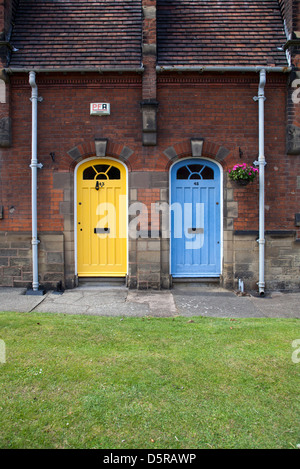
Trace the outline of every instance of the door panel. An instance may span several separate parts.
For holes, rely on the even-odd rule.
[[[175,277],[211,277],[221,275],[221,259],[220,205],[220,171],[217,165],[210,161],[191,159],[181,161],[172,167],[171,174],[171,274]]]
[[[127,272],[127,213],[126,190],[126,171],[124,166],[118,162],[106,159],[104,160],[96,159],[82,164],[77,170],[77,254],[78,276],[108,276],[117,277],[125,276]]]

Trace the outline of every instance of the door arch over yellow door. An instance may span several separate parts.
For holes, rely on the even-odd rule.
[[[75,175],[76,187],[76,209],[75,213],[77,254],[77,273],[79,277],[125,277],[127,273],[127,171],[125,166],[117,160],[106,158],[89,158],[77,166]]]

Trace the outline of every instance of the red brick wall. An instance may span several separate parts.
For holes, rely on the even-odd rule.
[[[38,94],[44,98],[38,105],[38,160],[43,164],[43,168],[38,170],[38,230],[63,230],[63,217],[60,211],[60,203],[63,199],[63,191],[52,188],[53,174],[59,171],[74,171],[71,167],[73,162],[67,152],[76,145],[84,147],[87,142],[93,141],[95,137],[104,137],[124,145],[124,143],[135,151],[134,160],[141,145],[141,116],[139,102],[141,98],[141,80],[139,76],[128,77],[124,80],[118,76],[112,77],[109,85],[98,81],[98,76],[85,80],[81,75],[64,77],[56,81],[52,76],[47,78],[37,75]],[[11,148],[2,149],[1,196],[0,205],[4,205],[4,219],[0,221],[0,229],[22,231],[31,230],[31,171],[29,167],[31,158],[31,88],[28,83],[28,76],[12,76],[11,83],[12,87],[13,143]],[[89,108],[90,102],[111,102],[111,117],[90,116]],[[55,162],[51,158],[50,153],[55,153]]]
[[[259,75],[227,78],[191,75],[182,86],[180,75],[159,78],[158,95],[159,106],[158,117],[158,147],[144,148],[141,144],[141,113],[139,103],[141,99],[141,79],[135,76],[111,77],[112,81],[102,81],[100,86],[98,77],[68,75],[57,80],[53,77],[37,76],[39,94],[44,100],[38,106],[38,159],[44,166],[38,173],[38,230],[63,230],[63,216],[60,212],[60,203],[63,199],[63,191],[52,187],[53,174],[59,171],[73,171],[74,164],[67,152],[74,146],[84,146],[96,137],[102,137],[131,148],[134,152],[129,159],[129,170],[138,171],[143,170],[166,171],[169,161],[163,152],[167,148],[191,137],[202,137],[218,145],[223,145],[232,152],[222,163],[225,171],[241,160],[251,164],[258,157],[258,105],[252,99],[257,93]],[[287,156],[285,152],[285,117],[286,85],[284,76],[268,75],[266,88],[265,115],[266,197],[266,229],[294,229],[294,214],[299,211],[299,191],[296,187],[296,179],[300,172],[300,156]],[[31,229],[31,171],[29,167],[31,156],[31,90],[27,82],[28,76],[12,77],[13,141],[12,148],[2,149],[1,203],[4,207],[4,219],[0,221],[0,229],[27,231]],[[258,228],[258,182],[244,188],[234,190],[234,198],[238,203],[239,214],[235,221],[235,229],[251,230]],[[104,117],[89,116],[89,103],[102,101],[111,103],[111,115]],[[159,200],[158,190],[142,194],[141,199],[147,195],[147,205]],[[55,152],[55,162],[50,157],[50,152]],[[239,147],[243,153],[242,160],[239,156]]]
[[[202,80],[191,74],[190,81],[185,87],[181,86],[179,75],[169,79],[162,77],[159,82],[158,91],[159,110],[158,115],[159,145],[165,148],[187,137],[202,137],[234,151],[222,162],[225,170],[242,161],[251,164],[258,158],[258,105],[252,98],[257,95],[259,76],[223,78],[216,76],[216,83],[210,83],[209,77]],[[265,154],[267,162],[266,171],[266,229],[294,229],[294,215],[299,209],[299,189],[296,191],[296,178],[300,173],[300,158],[293,156],[286,156],[285,147],[285,135],[286,77],[268,75],[266,88],[265,115]],[[258,182],[242,189],[235,189],[234,197],[239,203],[239,215],[235,222],[235,229],[251,230],[258,229]],[[244,154],[240,160],[238,150],[239,146]],[[173,80],[178,80],[176,85]]]
[[[13,9],[15,9],[15,4],[16,4],[15,0],[0,0],[0,32],[4,32],[2,31],[8,32],[12,15]]]
[[[279,2],[283,18],[285,20],[286,26],[287,29],[289,34],[294,30],[293,23],[293,0],[279,0]]]
[[[300,4],[298,0],[279,0],[280,8],[281,6],[282,15],[286,23],[286,26],[289,34],[290,34],[294,31],[299,31],[300,23]]]
[[[142,0],[143,12],[143,39],[142,37],[143,45],[143,65],[145,70],[143,76],[143,88],[142,99],[156,99],[156,49],[149,50],[149,46],[156,48],[156,0]]]

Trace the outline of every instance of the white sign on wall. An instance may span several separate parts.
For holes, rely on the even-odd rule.
[[[110,103],[91,103],[90,106],[90,115],[110,115]]]

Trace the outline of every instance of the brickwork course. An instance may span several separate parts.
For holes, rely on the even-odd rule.
[[[60,0],[0,0],[0,185],[0,285],[30,287],[31,253],[31,127],[32,111],[29,72],[35,70],[39,96],[43,98],[38,104],[38,161],[44,165],[38,172],[39,279],[42,285],[55,288],[59,282],[69,289],[77,285],[74,204],[74,177],[77,165],[86,159],[99,156],[115,158],[126,165],[128,172],[128,203],[143,202],[149,212],[141,218],[143,226],[150,230],[151,203],[168,203],[170,192],[169,177],[171,165],[181,159],[195,157],[190,141],[203,140],[202,157],[218,163],[222,169],[222,240],[222,272],[218,281],[225,287],[236,288],[238,279],[243,278],[248,289],[256,289],[258,276],[259,180],[246,187],[238,187],[228,177],[228,170],[243,161],[251,165],[258,159],[258,104],[253,99],[258,93],[259,67],[267,67],[265,94],[265,183],[266,289],[297,290],[300,285],[300,97],[298,90],[300,79],[300,15],[298,2],[294,0],[239,1],[169,0],[68,1]],[[172,284],[169,261],[170,237],[163,237],[165,219],[156,213],[152,220],[153,237],[129,241],[127,283],[130,288],[170,288]],[[111,115],[101,117],[90,115],[89,105],[94,102],[110,103]],[[230,68],[214,71],[213,66]],[[106,143],[100,152],[100,142]]]

